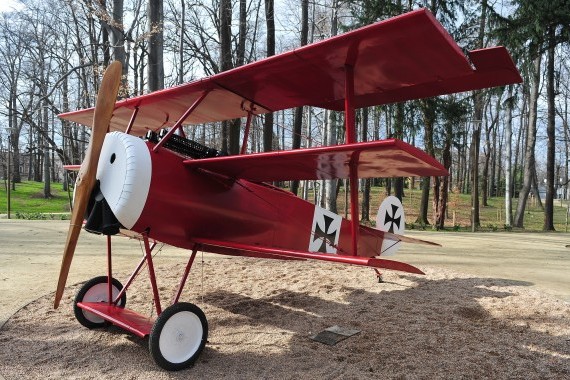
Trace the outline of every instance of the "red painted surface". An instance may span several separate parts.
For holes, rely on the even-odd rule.
[[[82,309],[90,312],[142,338],[150,334],[154,320],[154,319],[137,313],[131,310],[122,308],[104,303],[79,302],[77,305]]]
[[[376,105],[522,82],[521,78],[506,50],[502,46],[469,52],[473,66],[454,41],[429,11],[420,9],[328,39],[190,83],[118,102],[111,123],[111,130],[124,131],[136,107],[140,109],[131,131],[134,135],[144,135],[149,128],[153,130],[174,125],[189,107],[205,91],[211,91],[187,120],[188,124],[198,124],[247,116],[250,104],[254,105],[256,114],[308,105],[344,111],[345,91],[345,65],[353,66],[354,73],[354,108]],[[93,108],[59,115],[63,118],[86,125],[91,125]]]
[[[231,243],[224,241],[202,240],[198,242],[205,248],[210,249],[217,246],[221,247],[232,248],[236,250],[259,252],[271,255],[318,260],[334,262],[355,265],[396,270],[410,273],[421,274],[425,274],[421,270],[408,264],[395,261],[375,258],[361,257],[333,254],[324,254],[298,251],[283,249],[275,249],[267,247],[261,247],[235,243]]]
[[[162,313],[162,309],[161,304],[158,287],[157,285],[154,267],[152,255],[152,249],[148,237],[147,232],[143,233],[143,238],[144,248],[146,260],[153,296],[153,301],[158,316]]]
[[[183,163],[191,168],[203,169],[221,174],[233,178],[239,178],[259,182],[281,181],[298,179],[303,180],[334,179],[339,178],[345,179],[350,177],[350,165],[351,159],[357,167],[357,178],[416,176],[440,176],[448,174],[447,170],[436,160],[426,153],[400,140],[389,139],[384,140],[324,147],[260,153],[245,155],[220,157],[197,160],[187,160]]]
[[[304,250],[308,247],[314,208],[313,205],[298,198],[292,194],[269,185],[254,183],[243,180],[235,180],[222,175],[190,169],[184,165],[183,158],[166,149],[162,149],[155,153],[151,153],[152,165],[152,179],[147,201],[143,213],[133,228],[138,233],[147,230],[149,237],[172,245],[189,249],[193,248],[193,239],[218,239],[222,236],[229,241],[275,247],[280,246]],[[153,144],[148,142],[150,151]]]
[[[187,249],[193,249],[195,242],[208,240],[219,242],[209,248],[210,252],[225,254],[241,254],[251,257],[251,252],[236,252],[235,244],[307,252],[312,235],[312,224],[315,206],[291,193],[267,184],[252,182],[229,175],[222,168],[232,168],[232,159],[254,157],[259,155],[237,156],[188,161],[167,149],[162,149],[155,153],[151,153],[152,165],[152,178],[148,198],[142,214],[132,230],[141,233],[148,231],[149,238]],[[379,255],[385,233],[359,225],[358,256],[371,257]],[[342,219],[338,246],[338,254],[350,255],[354,253],[352,246],[351,220]],[[296,163],[264,167],[259,173],[278,173],[280,179],[286,179],[280,175],[296,167]],[[422,153],[421,158],[428,160],[430,169],[439,173],[444,170],[434,159],[413,147],[413,150]],[[398,148],[403,144],[395,139],[377,143]],[[345,156],[344,146],[318,149],[322,153],[338,148]],[[223,163],[217,167],[201,166],[202,162],[212,163],[217,161]],[[362,157],[367,153],[356,149],[355,145],[349,148],[351,152],[358,151]],[[266,153],[264,157],[280,157],[279,153]],[[258,159],[249,162],[264,164],[268,160]],[[305,152],[300,150],[282,153],[298,153],[303,157]],[[376,143],[364,143],[365,146],[376,147]],[[392,162],[388,159],[389,165],[396,166],[398,161]],[[414,155],[414,165],[421,161]],[[148,147],[151,152],[154,145],[149,142]],[[405,151],[412,147],[405,143]],[[299,160],[307,163],[306,157]],[[404,159],[404,165],[411,165]],[[260,257],[264,251],[258,250]],[[221,241],[228,242],[224,247]]]

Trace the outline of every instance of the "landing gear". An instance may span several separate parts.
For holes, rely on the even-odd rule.
[[[202,310],[194,304],[182,302],[178,302],[182,294],[183,288],[197,253],[198,245],[193,249],[171,305],[163,310],[161,304],[154,268],[152,251],[157,242],[150,243],[147,235],[143,233],[144,256],[130,277],[126,282],[125,287],[111,275],[111,249],[110,238],[108,242],[108,275],[94,278],[83,285],[77,294],[74,303],[74,310],[77,320],[84,326],[89,328],[102,327],[111,324],[124,329],[141,338],[149,337],[149,347],[150,353],[156,363],[165,370],[172,371],[181,370],[193,365],[205,347],[208,334],[208,326],[206,318]],[[152,292],[155,311],[157,317],[155,321],[151,318],[125,308],[126,300],[126,292],[146,262],[148,269]],[[112,278],[110,285],[108,278]]]
[[[208,330],[208,326],[206,318],[202,310],[192,303],[179,302],[165,309],[156,320],[150,333],[149,340],[149,347],[151,355],[157,364],[164,369],[171,371],[177,371],[191,366],[196,360],[204,348],[207,340]]]
[[[99,276],[87,281],[79,290],[76,295],[74,302],[74,314],[79,323],[88,328],[95,328],[107,326],[110,323],[88,311],[81,309],[77,304],[80,302],[97,302],[108,303],[108,276]],[[112,297],[116,298],[123,287],[123,285],[116,279],[112,278]],[[126,302],[126,293],[123,293],[116,306],[124,309]]]

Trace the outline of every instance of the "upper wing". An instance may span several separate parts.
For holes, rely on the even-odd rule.
[[[352,66],[354,73],[354,106],[357,108],[515,83],[522,80],[507,51],[502,46],[469,52],[469,60],[441,25],[429,11],[420,9],[325,40],[200,80],[172,88],[117,102],[110,129],[124,131],[135,109],[139,109],[131,134],[142,135],[147,131],[172,126],[205,91],[209,93],[186,121],[187,124],[197,124],[247,116],[247,111],[253,107],[256,114],[308,105],[337,110],[344,109],[345,85],[345,66]],[[59,115],[65,119],[90,126],[92,121],[93,108]]]
[[[183,163],[191,168],[203,169],[231,177],[261,182],[267,181],[333,179],[338,178],[348,178],[351,164],[357,168],[358,178],[414,176],[439,176],[448,174],[447,170],[436,160],[424,152],[404,142],[394,139],[369,142],[313,148],[211,158],[196,160],[187,160]]]

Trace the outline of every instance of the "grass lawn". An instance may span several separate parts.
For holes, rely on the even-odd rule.
[[[62,189],[62,184],[58,183],[52,183],[51,188],[52,197],[47,199],[43,197],[43,190],[44,184],[41,182],[26,181],[16,184],[16,189],[11,191],[11,214],[12,218],[30,219],[56,219],[69,218],[61,213],[69,213],[70,210],[68,193]],[[6,183],[2,181],[0,187],[0,214],[7,214],[7,200]]]
[[[471,231],[471,198],[469,194],[449,193],[448,210],[445,226],[445,230],[466,231]],[[480,204],[480,231],[505,231],[505,197],[488,198],[488,206],[484,207]],[[405,210],[405,214],[407,229],[417,229],[424,228],[415,222],[419,214],[421,191],[417,185],[413,190],[405,188],[403,203]],[[524,224],[524,231],[542,231],[544,220],[544,212],[536,203],[529,199],[525,211]],[[554,225],[556,230],[564,232],[569,228],[566,223],[567,205],[568,201],[554,200]],[[377,212],[380,204],[386,196],[384,187],[373,187],[371,191],[370,222],[363,222],[363,224],[374,225]],[[345,198],[344,187],[341,187],[338,197],[338,213],[345,216]],[[431,193],[428,208],[428,220],[433,220]],[[518,199],[513,199],[513,214],[516,210]],[[507,230],[515,231],[523,229],[511,228]],[[313,200],[312,191],[308,199]]]
[[[69,202],[68,193],[62,190],[62,183],[53,183],[51,187],[52,197],[48,199],[43,198],[43,183],[30,181],[16,184],[16,190],[11,192],[11,214],[13,218],[34,219],[55,219],[68,218],[69,208]],[[470,230],[471,200],[469,194],[452,193],[449,197],[448,208],[448,218],[445,224],[447,230]],[[489,205],[485,207],[481,206],[480,210],[481,226],[480,230],[489,231],[504,231],[504,197],[499,197],[489,198]],[[421,190],[417,189],[405,189],[405,196],[402,202],[405,208],[407,229],[423,228],[415,222],[418,215],[420,202]],[[544,212],[531,199],[526,208],[524,221],[525,231],[542,231],[544,219]],[[557,231],[567,231],[567,207],[559,200],[554,200],[554,211],[555,227]],[[380,203],[385,197],[385,189],[381,187],[373,187],[371,191],[371,222],[366,224],[374,225],[374,221]],[[7,198],[5,182],[0,182],[0,214],[7,214]],[[344,188],[340,188],[338,199],[338,213],[345,216],[345,197]],[[431,198],[427,217],[432,219]],[[513,202],[513,208],[516,209],[517,198]],[[308,199],[313,199],[311,193]]]

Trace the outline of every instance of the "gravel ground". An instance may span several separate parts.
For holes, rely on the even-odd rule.
[[[567,274],[567,253],[563,245],[567,235],[497,234],[492,244],[489,237],[476,243],[456,235],[432,235],[445,246],[417,257],[409,244],[397,258],[417,265],[426,272],[425,277],[386,271],[383,284],[377,283],[371,269],[316,262],[287,262],[199,255],[181,300],[197,304],[206,313],[210,330],[208,344],[194,367],[180,372],[168,373],[157,367],[148,353],[148,340],[140,339],[113,327],[89,330],[78,324],[72,312],[72,300],[79,283],[104,272],[103,242],[100,238],[82,234],[70,281],[59,310],[53,310],[53,295],[66,226],[62,222],[0,222],[0,234],[4,243],[0,256],[0,289],[6,296],[2,302],[2,314],[6,321],[0,331],[0,372],[6,379],[95,378],[171,379],[180,378],[340,378],[344,379],[387,378],[483,378],[570,379],[570,308],[566,278],[549,269],[551,265]],[[184,269],[186,253],[166,247],[156,260],[159,284],[165,303],[170,298]],[[529,252],[521,244],[541,240],[543,266],[534,266],[531,258],[526,272],[515,269],[525,260],[513,258],[513,267],[504,268],[505,275],[493,275],[502,264],[494,263],[488,247],[513,246],[512,237],[517,237],[517,248],[511,252],[505,248],[498,260],[509,262],[514,251]],[[143,274],[128,293],[127,306],[144,314],[153,314],[149,288]],[[131,249],[137,242],[116,244],[116,277],[124,281],[140,253]],[[309,337],[333,325],[362,331],[332,347],[312,341]],[[459,256],[451,254],[462,241],[465,247]],[[430,239],[430,234],[420,233],[417,237]],[[555,284],[539,280],[544,276]]]

